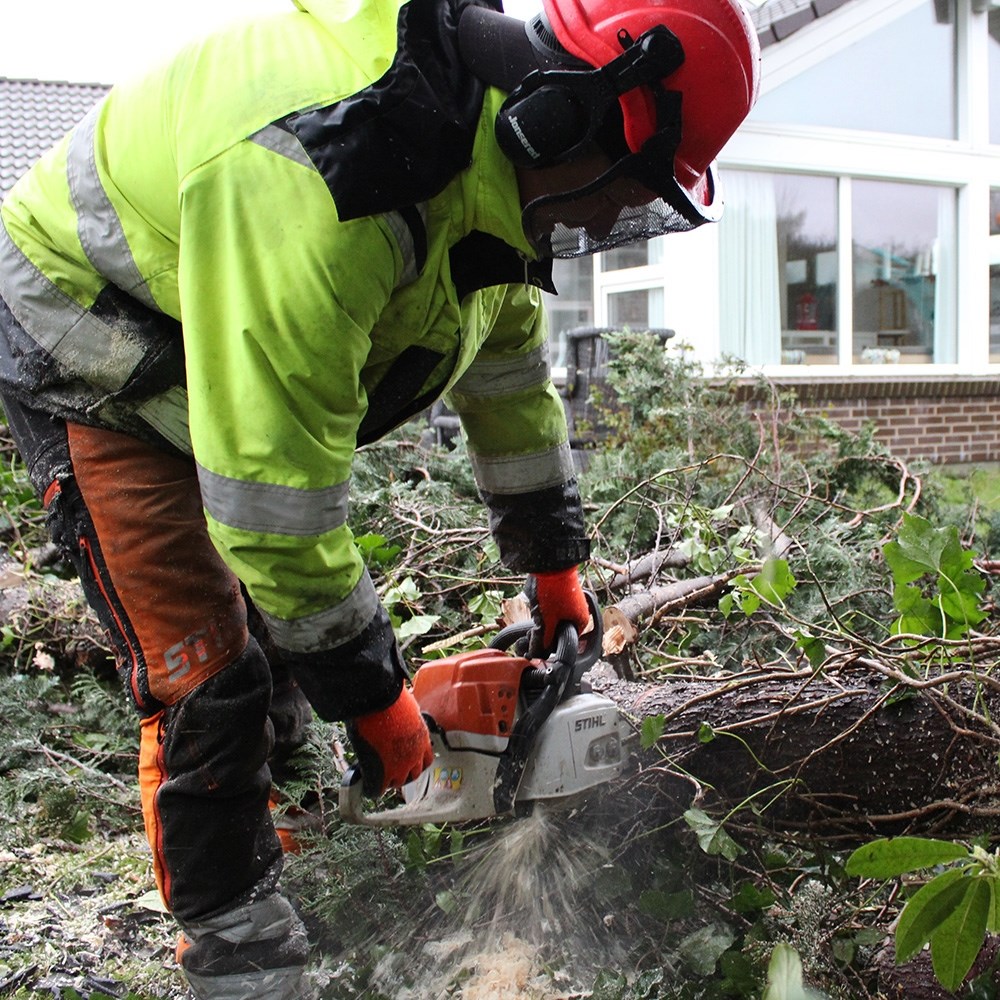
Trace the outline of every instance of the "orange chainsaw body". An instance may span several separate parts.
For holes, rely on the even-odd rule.
[[[435,725],[447,733],[458,731],[502,738],[509,738],[515,719],[522,676],[525,670],[540,666],[539,662],[492,649],[482,649],[454,655],[426,663],[416,672],[413,682],[413,692],[422,712],[434,720]]]

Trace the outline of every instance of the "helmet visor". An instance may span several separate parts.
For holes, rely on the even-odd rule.
[[[656,140],[655,135],[639,153],[624,157],[589,183],[570,191],[544,195],[528,203],[524,209],[522,219],[525,235],[543,257],[570,258],[593,254],[666,234],[689,231],[704,223],[719,221],[722,207],[714,169],[709,167],[698,190],[692,193],[676,181],[671,167],[668,175],[653,167],[645,155],[648,146]]]

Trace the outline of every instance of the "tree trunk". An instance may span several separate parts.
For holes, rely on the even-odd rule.
[[[802,832],[824,841],[857,841],[904,832],[941,835],[983,830],[982,818],[1000,816],[1000,786],[997,764],[1000,735],[986,715],[997,711],[1000,697],[993,684],[978,684],[969,674],[944,675],[936,682],[890,683],[883,674],[857,660],[818,676],[813,670],[763,670],[712,678],[679,677],[648,685],[622,681],[606,666],[591,673],[593,686],[615,700],[640,726],[644,720],[662,721],[662,734],[651,749],[639,752],[640,780],[652,780],[686,809],[695,791],[705,807],[715,805],[724,814],[750,802],[763,812],[759,820],[778,830]]]

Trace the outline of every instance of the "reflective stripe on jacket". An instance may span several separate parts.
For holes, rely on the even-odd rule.
[[[347,526],[350,470],[356,444],[377,438],[446,392],[465,422],[472,459],[506,563],[519,571],[558,568],[584,559],[586,551],[562,408],[545,365],[545,327],[532,254],[521,229],[516,177],[492,139],[492,121],[503,95],[462,77],[459,60],[438,57],[451,40],[460,4],[479,0],[340,3],[302,0],[301,10],[238,24],[186,48],[173,62],[134,82],[121,84],[15,186],[0,210],[0,381],[6,391],[68,419],[164,438],[195,457],[211,538],[263,612],[280,646],[308,654],[355,640],[374,618],[379,602]],[[400,135],[414,143],[412,155],[399,155]],[[414,90],[411,59],[424,64]],[[342,149],[356,142],[346,169]]]

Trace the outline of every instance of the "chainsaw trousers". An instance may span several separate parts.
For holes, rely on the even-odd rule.
[[[48,529],[78,572],[86,596],[111,641],[124,690],[140,715],[139,781],[143,816],[160,894],[182,926],[207,920],[274,895],[283,857],[268,808],[271,779],[269,759],[276,743],[272,713],[283,727],[279,747],[286,758],[300,740],[309,709],[293,681],[265,655],[266,640],[236,578],[223,563],[207,535],[193,460],[165,447],[161,449],[124,434],[65,422],[3,397],[8,424],[48,512]]]

